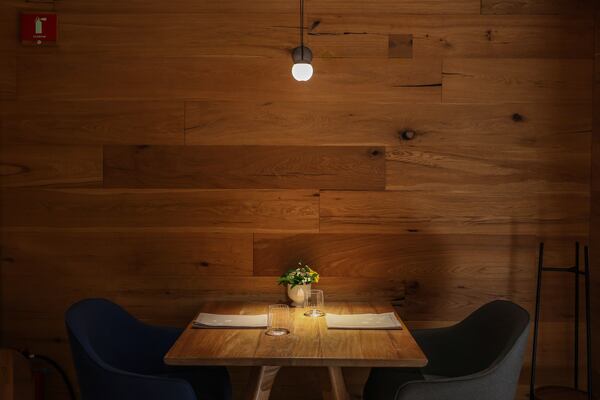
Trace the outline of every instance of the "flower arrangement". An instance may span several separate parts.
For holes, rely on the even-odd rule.
[[[298,285],[302,285],[314,283],[318,283],[319,279],[319,274],[315,271],[308,265],[300,261],[297,268],[288,270],[288,271],[279,277],[278,282],[279,285],[287,285],[292,288]]]

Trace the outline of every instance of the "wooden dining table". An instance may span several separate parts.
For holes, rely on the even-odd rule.
[[[305,317],[302,309],[290,308],[291,320],[290,334],[282,336],[270,336],[265,334],[265,329],[194,328],[191,321],[164,358],[166,364],[176,366],[207,366],[212,365],[253,367],[246,399],[257,400],[267,400],[279,369],[286,366],[327,367],[331,383],[331,396],[335,400],[349,400],[342,373],[342,367],[424,367],[428,360],[397,313],[403,329],[384,330],[328,329],[325,317]],[[203,304],[198,312],[243,315],[266,314],[268,310],[268,303],[211,302]],[[396,312],[388,303],[366,303],[340,302],[327,304],[324,308],[325,313],[344,314]]]

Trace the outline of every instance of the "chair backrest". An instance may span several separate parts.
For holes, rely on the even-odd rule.
[[[144,353],[136,354],[135,350],[139,345],[139,341],[145,340],[144,325],[119,306],[105,299],[85,299],[71,306],[66,313],[66,323],[68,332],[90,359],[97,363],[126,371],[144,372],[138,369],[144,362],[138,358],[144,357]]]
[[[481,307],[460,323],[448,328],[444,328],[442,335],[426,334],[421,337],[421,342],[429,341],[430,365],[423,370],[427,375],[429,369],[443,371],[443,375],[430,380],[409,382],[398,390],[396,400],[408,400],[428,398],[471,400],[514,400],[529,332],[529,315],[526,310],[515,304],[507,301],[494,301]]]
[[[497,300],[484,305],[474,312],[464,320],[455,326],[453,334],[454,338],[453,342],[456,349],[465,349],[456,365],[456,376],[463,376],[493,368],[504,360],[523,335],[528,336],[529,316],[528,312],[516,304],[508,301]]]
[[[152,335],[148,334],[149,327],[136,319],[119,306],[105,299],[85,299],[71,306],[66,313],[66,324],[83,400],[115,400],[141,398],[150,399],[163,398],[184,399],[196,399],[191,386],[185,381],[156,377],[143,374],[152,372],[143,370],[150,365],[156,365],[156,354],[150,350],[157,348]]]

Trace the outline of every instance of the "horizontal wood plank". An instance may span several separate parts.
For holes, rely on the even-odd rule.
[[[506,129],[501,139],[491,139],[488,130],[482,130],[480,135],[461,134],[454,137],[451,146],[434,135],[422,137],[419,142],[408,142],[398,146],[388,148],[386,170],[386,188],[391,189],[462,190],[492,190],[498,192],[562,191],[566,192],[573,191],[584,192],[588,190],[590,175],[590,163],[589,150],[592,136],[586,130],[561,134],[563,141],[550,129],[532,129],[524,131]]]
[[[225,56],[280,57],[289,56],[290,50],[296,46],[298,21],[296,8],[289,13],[258,13],[252,12],[233,19],[230,13],[216,12],[207,13],[197,12],[188,12],[189,6],[183,14],[173,7],[169,12],[161,13],[158,19],[155,13],[135,13],[135,19],[129,13],[115,13],[119,6],[108,12],[94,12],[90,9],[74,13],[68,12],[61,14],[60,28],[61,32],[60,45],[61,53],[65,55],[82,54],[94,55],[94,57],[119,56],[179,57],[183,55],[204,56]],[[19,48],[19,54],[39,54],[39,49],[34,47]],[[82,29],[82,20],[86,20],[85,29]]]
[[[92,58],[82,55],[20,55],[18,59],[19,97],[27,100],[38,99],[124,100],[192,99],[273,101],[278,100],[333,101],[361,99],[365,100],[429,103],[439,102],[441,94],[441,63],[437,60],[418,61],[403,59],[387,59],[374,65],[370,59],[324,59],[314,62],[315,78],[301,86],[290,74],[291,62],[289,55],[271,59],[252,57],[117,57]],[[62,84],[68,80],[70,85]]]
[[[252,234],[210,234],[186,232],[82,232],[55,231],[51,232],[17,232],[3,233],[1,238],[3,275],[5,279],[21,277],[26,280],[33,276],[44,276],[50,279],[55,276],[97,276],[117,279],[121,275],[144,275],[159,280],[164,276],[251,276],[253,272]]]
[[[183,102],[151,101],[62,102],[58,101],[19,101],[17,102],[3,102],[0,114],[0,138],[3,143],[32,143],[82,145],[97,144],[184,144],[183,126],[184,108]]]
[[[443,68],[443,102],[452,103],[487,103],[510,102],[552,102],[559,98],[561,102],[577,102],[592,101],[591,81],[593,64],[590,60],[555,60],[533,59],[451,59],[444,59]]]
[[[388,155],[386,188],[394,190],[416,189],[425,190],[486,190],[491,184],[494,192],[526,192],[530,190],[566,192],[571,191],[586,192],[589,181],[590,162],[587,151],[573,152],[562,150],[541,150],[544,154],[539,156],[527,150],[515,151],[486,148],[474,156],[472,152],[459,149],[448,152],[437,150],[405,148],[397,147],[389,150]]]
[[[543,132],[543,138],[557,148],[573,140],[580,143],[576,138],[591,134],[591,103],[569,104],[413,104],[382,104],[362,102],[335,103],[317,102],[232,102],[202,101],[198,102],[186,102],[186,144],[221,145],[342,145],[393,146],[404,145],[417,147],[435,145],[442,147],[456,146],[457,141],[480,143],[488,147],[533,145],[538,132]],[[417,133],[411,142],[402,141],[401,133],[407,129]]]
[[[215,12],[234,15],[242,15],[241,19],[251,13],[297,13],[297,4],[290,4],[274,0],[261,0],[248,4],[234,0],[227,0],[216,3],[201,3],[190,0],[173,0],[168,5],[159,1],[152,1],[130,0],[121,4],[109,5],[101,0],[87,0],[83,3],[75,0],[67,0],[56,3],[56,9],[61,12],[118,13],[196,13]],[[414,0],[398,2],[390,0],[378,0],[367,3],[356,0],[344,2],[338,0],[325,2],[313,0],[306,0],[306,10],[313,10],[317,12],[337,12],[347,7],[354,13],[359,13],[371,11],[379,12],[383,11],[410,14],[479,14],[480,6],[479,0],[456,0],[450,3],[442,0]]]
[[[409,14],[480,14],[480,2],[477,0],[454,0],[450,2],[441,0],[405,0],[400,2],[392,0],[375,0],[367,2],[359,0],[331,0],[327,1],[311,0],[307,0],[306,7],[308,13],[338,13],[342,11],[348,14],[354,14],[375,13],[384,15],[388,13]]]
[[[570,14],[582,14],[589,13],[593,8],[594,0],[481,0],[481,10],[482,14]]]
[[[10,189],[2,192],[2,215],[4,227],[55,228],[127,228],[131,230],[174,229],[232,232],[291,231],[316,231],[318,227],[318,192],[307,190],[264,190],[260,191],[240,190],[204,190],[98,189]]]
[[[300,148],[292,146],[106,146],[104,150],[104,186],[109,187],[179,187],[202,188],[305,188],[325,189],[374,190],[385,188],[385,149],[380,147],[304,147]]]
[[[87,0],[83,2],[75,0],[57,1],[55,6],[56,10],[62,13],[85,13],[118,14],[125,13],[130,14],[151,13],[155,14],[172,13],[186,14],[187,13],[219,13],[235,15],[242,19],[248,14],[253,13],[293,13],[297,11],[297,5],[275,0],[258,0],[252,4],[248,4],[237,0],[227,0],[207,3],[190,0],[173,0],[166,4],[161,1],[130,0],[116,4],[108,4],[102,0]]]
[[[417,276],[425,277],[429,276],[444,281],[440,274],[451,274],[455,276],[469,276],[474,279],[478,276],[477,271],[495,271],[499,279],[511,266],[518,272],[535,264],[537,241],[534,236],[456,235],[373,234],[304,234],[292,235],[261,234],[255,235],[254,246],[254,275],[263,276],[279,275],[296,266],[298,259],[315,267],[322,276],[343,277],[384,278],[392,276],[405,279]]]
[[[27,186],[70,185],[99,185],[102,181],[102,148],[87,146],[53,146],[25,145],[5,145],[0,147],[0,186],[6,187]]]
[[[481,16],[463,15],[427,16],[372,13],[350,14],[345,7],[333,14],[310,14],[307,42],[318,56],[341,57],[384,57],[388,56],[387,35],[409,35],[412,39],[412,58],[467,57],[514,58],[590,58],[593,47],[594,22],[592,16]]]
[[[522,234],[545,235],[586,235],[588,227],[589,193],[558,193],[544,192],[528,194],[518,193],[422,191],[369,192],[325,191],[320,194],[320,231],[324,233],[404,233],[408,232],[437,233]]]

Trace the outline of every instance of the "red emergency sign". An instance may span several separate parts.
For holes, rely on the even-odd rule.
[[[21,37],[21,42],[24,44],[42,45],[55,44],[57,41],[57,16],[55,13],[43,12],[23,12],[20,19]]]

